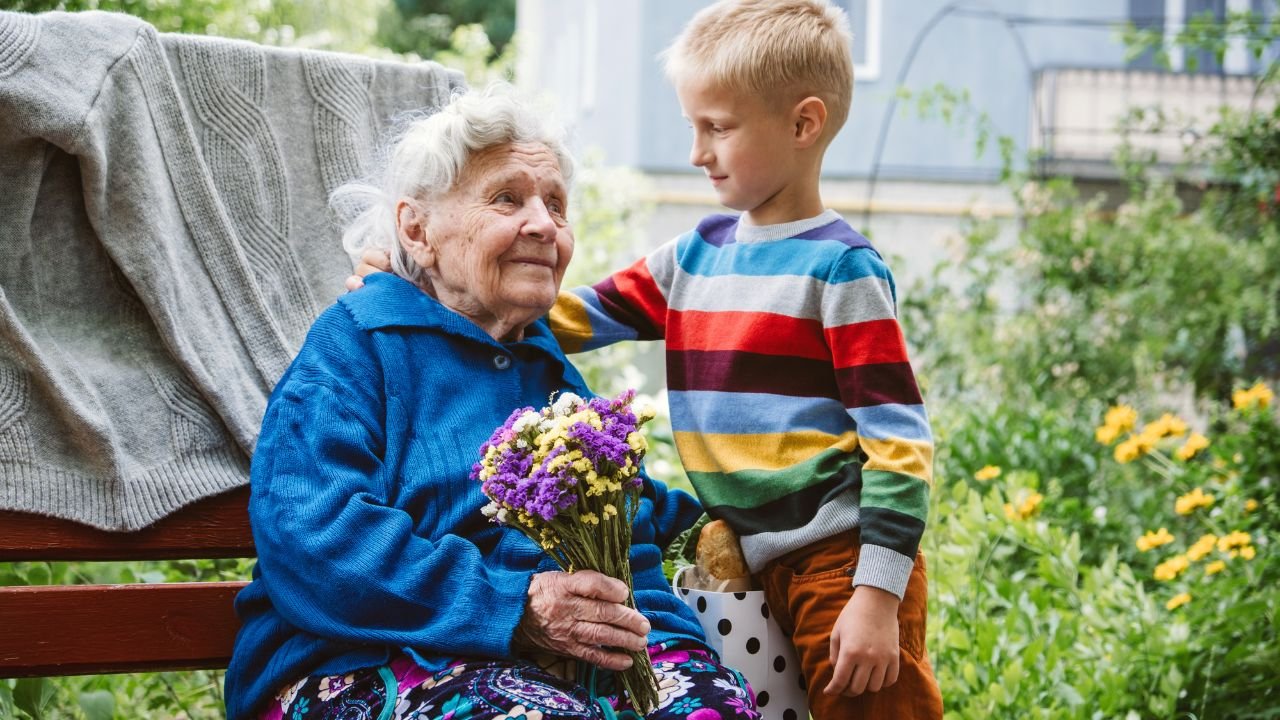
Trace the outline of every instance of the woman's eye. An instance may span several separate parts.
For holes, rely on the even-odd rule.
[[[505,192],[498,193],[494,198],[494,202],[502,204],[508,204],[517,202],[514,193],[503,191]]]

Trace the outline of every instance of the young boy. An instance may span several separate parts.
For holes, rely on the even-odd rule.
[[[705,171],[721,203],[742,215],[716,215],[595,286],[563,292],[551,314],[552,329],[567,352],[590,350],[618,341],[665,339],[671,416],[678,451],[700,499],[713,518],[723,519],[738,533],[746,559],[781,627],[792,635],[808,686],[811,713],[816,720],[942,718],[942,701],[924,648],[927,582],[918,544],[924,528],[932,470],[932,435],[896,318],[895,288],[890,271],[868,241],[822,203],[818,184],[823,155],[848,115],[853,87],[851,37],[844,14],[825,0],[723,0],[696,14],[665,54],[666,69],[694,135],[689,162]],[[380,268],[386,261],[366,256],[360,275]]]
[[[665,339],[672,424],[680,457],[709,515],[725,520],[738,533],[748,565],[764,586],[770,607],[784,629],[791,632],[809,685],[810,709],[817,720],[856,718],[942,718],[941,700],[924,647],[927,586],[918,544],[924,527],[932,472],[932,435],[895,315],[895,289],[889,269],[868,242],[820,200],[819,177],[824,153],[848,115],[853,86],[851,39],[844,14],[824,0],[725,0],[698,12],[665,54],[665,65],[693,134],[690,162],[705,171],[721,203],[742,216],[716,215],[601,283],[563,294],[551,314],[552,329],[568,353],[628,339]]]

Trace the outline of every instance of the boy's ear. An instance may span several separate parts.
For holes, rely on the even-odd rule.
[[[795,105],[792,112],[792,119],[794,138],[797,147],[806,148],[817,142],[822,136],[827,118],[827,110],[823,101],[814,95],[805,98]]]
[[[434,250],[427,241],[427,216],[413,203],[407,198],[401,198],[396,205],[396,225],[398,241],[407,254],[424,270],[434,264],[435,256]]]

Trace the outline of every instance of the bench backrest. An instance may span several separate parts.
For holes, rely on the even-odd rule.
[[[191,582],[185,583],[0,587],[0,677],[30,677],[226,667],[239,623],[231,602],[245,582]],[[68,521],[28,514],[0,511],[0,562],[203,559],[251,557],[255,555],[247,511],[248,487],[197,502],[147,528],[133,533],[110,533]]]

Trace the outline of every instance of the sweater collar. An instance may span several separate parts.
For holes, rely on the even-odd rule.
[[[497,346],[510,346],[519,343],[500,343],[467,318],[445,306],[412,283],[391,273],[381,272],[364,277],[364,287],[339,297],[338,302],[346,307],[359,327],[368,331],[392,328],[411,328],[434,329]],[[560,352],[544,317],[525,327],[523,343],[539,347],[557,356]]]

